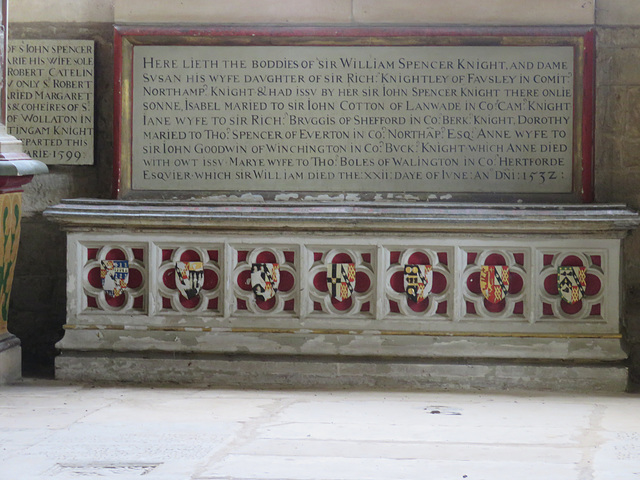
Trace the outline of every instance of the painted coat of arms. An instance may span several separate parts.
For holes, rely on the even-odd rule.
[[[327,283],[332,297],[341,302],[351,297],[355,287],[356,275],[355,263],[337,263],[327,265]]]
[[[185,298],[189,299],[193,298],[199,294],[204,282],[204,270],[202,262],[176,262],[175,269],[175,279],[177,288]]]
[[[562,299],[568,303],[573,304],[579,302],[584,296],[586,289],[586,272],[587,268],[583,266],[579,267],[566,266],[558,267],[557,280],[557,285],[559,293]]]
[[[100,263],[100,271],[102,287],[106,294],[112,297],[119,297],[127,288],[129,276],[129,266],[127,260],[102,260]]]
[[[509,289],[509,266],[489,266],[485,265],[481,267],[480,280],[480,287],[484,297],[490,302],[496,304],[501,302],[505,297]]]
[[[432,288],[433,278],[433,270],[431,265],[423,265],[409,264],[404,266],[404,289],[409,299],[415,302],[420,302],[424,300],[430,292]]]
[[[251,270],[251,283],[253,291],[258,301],[266,301],[274,297],[277,292],[280,280],[280,269],[279,264],[273,263],[253,263]]]

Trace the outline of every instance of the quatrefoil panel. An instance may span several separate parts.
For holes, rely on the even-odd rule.
[[[605,296],[604,287],[605,283],[604,266],[605,252],[586,253],[582,252],[554,252],[546,251],[541,253],[543,266],[539,276],[539,287],[540,303],[537,307],[543,321],[556,318],[569,320],[580,319],[587,319],[599,321],[603,320],[602,313],[604,309]],[[585,267],[585,283],[580,300],[570,303],[561,296],[558,286],[558,273],[560,267]]]
[[[449,264],[452,255],[450,249],[439,249],[414,248],[405,250],[398,250],[392,249],[388,252],[390,266],[387,270],[385,280],[385,289],[389,316],[399,316],[441,319],[451,319],[452,297],[453,288]],[[412,287],[404,270],[409,266],[413,266],[414,270],[424,265],[431,270],[424,292],[423,299],[415,299],[413,295],[407,294],[407,289]]]
[[[234,266],[231,276],[232,289],[234,300],[231,306],[231,313],[258,315],[295,315],[300,310],[296,300],[296,293],[298,289],[297,266],[299,255],[296,248],[256,248],[234,247]],[[256,293],[255,277],[252,282],[252,272],[261,268],[268,269],[267,265],[274,269],[277,283],[270,287],[276,290],[270,295]]]
[[[309,309],[312,315],[357,316],[370,317],[374,315],[372,306],[375,290],[375,278],[372,261],[375,256],[375,249],[371,248],[358,249],[337,247],[333,249],[325,249],[318,247],[309,247],[309,254],[313,261],[308,277],[309,300],[312,305]]]
[[[514,251],[506,249],[478,250],[467,249],[462,252],[462,257],[466,262],[462,275],[460,286],[462,291],[462,316],[466,319],[490,320],[501,319],[520,319],[525,320],[529,309],[527,290],[525,283],[527,279],[527,266],[530,262],[530,254],[528,250]]]
[[[105,245],[96,247],[86,247],[84,251],[86,255],[82,273],[82,284],[84,295],[82,306],[82,310],[87,312],[100,311],[115,313],[145,313],[147,306],[146,281],[147,275],[146,262],[147,252],[145,247],[116,245]],[[128,270],[128,277],[126,281],[126,287],[121,289],[117,295],[110,295],[103,287],[103,282],[101,275],[102,262],[122,263],[126,262]]]
[[[161,250],[162,262],[158,270],[158,310],[164,314],[177,313],[201,313],[220,314],[220,301],[222,285],[219,261],[221,248],[217,247],[199,246],[179,247],[163,246]],[[188,270],[189,264],[193,269],[197,268],[198,278],[192,281],[188,278],[181,279],[178,269]],[[189,282],[188,289],[184,286],[185,282]],[[191,273],[191,277],[195,277],[194,272],[186,272]]]

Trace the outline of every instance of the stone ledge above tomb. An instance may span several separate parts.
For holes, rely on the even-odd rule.
[[[135,201],[84,199],[71,199],[45,210],[44,215],[68,230],[84,229],[92,227],[168,229],[251,231],[268,229],[272,231],[387,232],[405,232],[422,233],[426,232],[508,234],[596,234],[614,238],[622,238],[632,229],[640,225],[639,214],[621,204],[555,205],[531,204],[453,204],[361,203],[356,204],[255,202]]]

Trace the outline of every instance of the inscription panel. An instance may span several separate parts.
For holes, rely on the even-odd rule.
[[[8,132],[22,140],[24,149],[29,156],[48,164],[65,164],[76,165],[93,164],[94,155],[94,42],[86,40],[12,40],[9,46],[7,74],[7,122]]]
[[[576,75],[582,66],[573,45],[385,45],[379,46],[329,45],[135,45],[131,50],[131,101],[123,106],[131,121],[130,145],[123,151],[132,191],[225,192],[278,192],[412,194],[423,199],[451,194],[572,196],[581,180],[582,154],[582,75]]]

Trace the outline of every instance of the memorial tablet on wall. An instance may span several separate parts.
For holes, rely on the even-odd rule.
[[[47,164],[83,165],[93,164],[94,158],[94,42],[87,40],[11,40],[7,61],[7,131],[22,140],[24,150],[30,156]]]
[[[248,32],[225,28],[186,33],[139,30],[119,27],[116,48],[120,59],[117,129],[116,194],[122,198],[213,196],[226,199],[248,194],[267,199],[308,199],[329,198],[362,200],[589,201],[591,194],[591,136],[593,38],[591,32],[541,35],[505,34],[454,35],[423,30],[373,29],[275,29]]]

